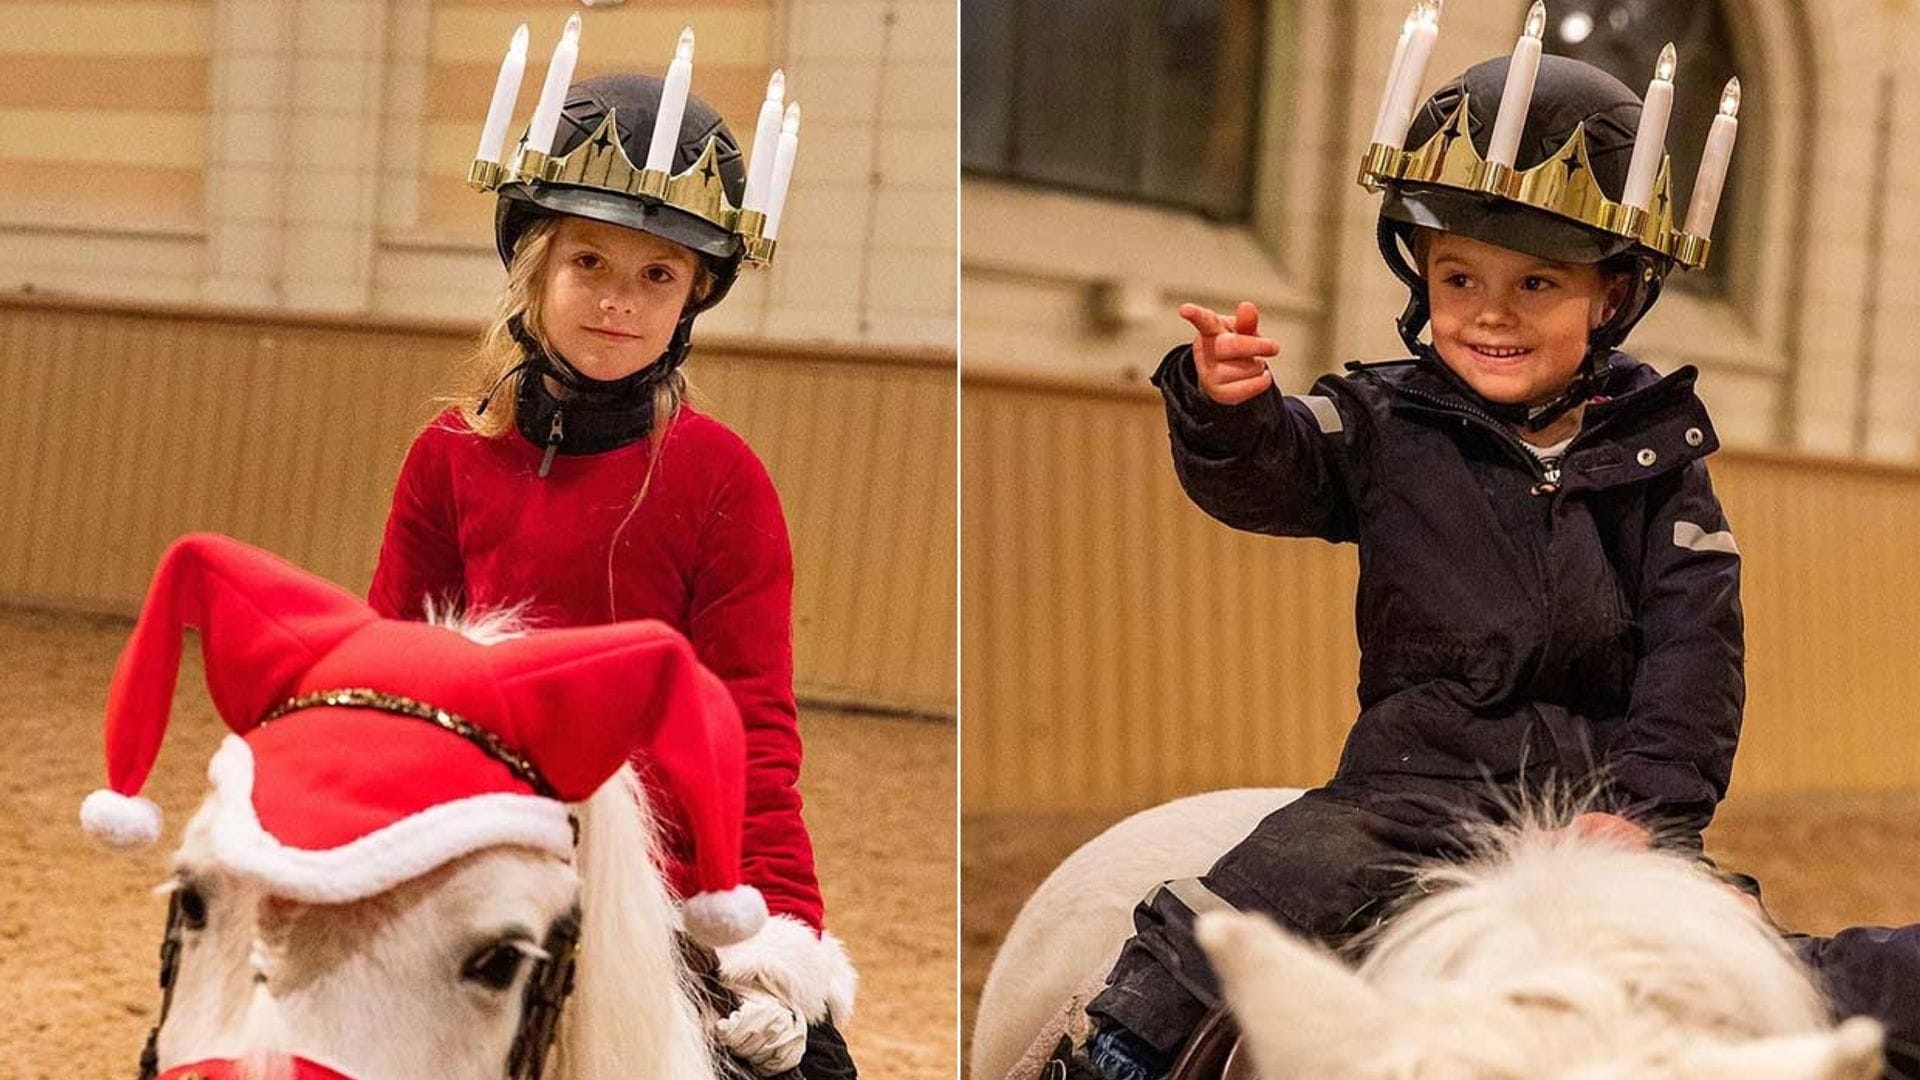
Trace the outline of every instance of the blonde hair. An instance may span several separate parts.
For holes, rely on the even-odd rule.
[[[520,380],[539,374],[525,367],[515,371],[527,358],[511,327],[517,317],[528,334],[552,356],[552,350],[541,323],[547,259],[563,215],[545,215],[532,222],[516,240],[505,286],[478,347],[462,365],[462,377],[454,393],[440,399],[441,408],[454,407],[470,430],[481,437],[497,437],[515,431]],[[689,393],[684,372],[675,369],[654,390],[648,461],[633,502],[610,538],[607,562],[609,620],[619,621],[614,586],[614,558],[621,537],[649,491],[669,431]],[[695,277],[687,304],[696,303],[708,295],[716,281],[704,259],[696,259]]]

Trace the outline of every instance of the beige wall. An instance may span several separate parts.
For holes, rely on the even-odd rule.
[[[1920,6],[1904,0],[1726,0],[1745,90],[1735,170],[1749,195],[1727,300],[1709,300],[1672,290],[1635,335],[1630,347],[1662,366],[1696,362],[1706,371],[1701,388],[1729,445],[1787,446],[1896,461],[1920,459],[1920,354],[1909,343],[1920,309],[1920,75],[1910,60],[1920,45]],[[1345,361],[1399,354],[1393,321],[1406,299],[1374,249],[1377,202],[1353,181],[1405,8],[1405,0],[1275,0],[1269,6],[1269,81],[1253,222],[1219,227],[1194,216],[971,179],[965,181],[963,364],[971,371],[1038,373],[1102,386],[1137,384],[1168,346],[1185,336],[1173,310],[1182,299],[1217,304],[1254,299],[1285,348],[1275,371],[1294,390]],[[1426,89],[1480,59],[1510,51],[1522,3],[1449,4]]]
[[[166,310],[112,310],[45,301],[0,300],[0,459],[0,601],[124,613],[136,610],[160,551],[184,531],[215,529],[258,544],[358,592],[368,584],[401,456],[475,334],[472,326],[330,318],[216,317]],[[806,349],[715,337],[698,349],[688,368],[697,404],[739,430],[765,461],[782,498],[796,551],[795,654],[799,690],[813,700],[951,716],[954,710],[955,596],[954,383],[951,354],[938,350]]]
[[[491,199],[469,191],[463,181],[501,56],[515,25],[528,22],[533,43],[515,122],[523,125],[535,105],[547,57],[570,9],[583,12],[582,75],[625,65],[662,70],[682,24],[698,33],[695,91],[710,98],[748,140],[768,73],[782,66],[803,113],[802,144],[776,266],[746,276],[725,304],[702,319],[703,331],[784,341],[952,348],[955,316],[955,0],[723,0],[605,7],[504,0],[0,0],[0,65],[0,287],[125,300],[472,320],[487,313],[504,275],[491,251]]]
[[[1185,500],[1167,462],[1165,422],[1157,399],[1140,392],[1047,387],[1020,380],[969,377],[963,384],[963,801],[968,813],[1133,809],[1192,791],[1226,786],[1318,783],[1330,775],[1353,714],[1358,659],[1351,616],[1357,569],[1353,547],[1240,533],[1214,522]],[[1728,450],[1713,458],[1715,481],[1742,549],[1750,698],[1733,792],[1920,787],[1920,670],[1913,661],[1920,628],[1920,573],[1914,566],[1914,537],[1920,534],[1920,470]]]

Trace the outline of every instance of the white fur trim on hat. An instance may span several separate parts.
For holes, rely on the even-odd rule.
[[[529,847],[572,861],[573,837],[564,804],[543,797],[508,793],[490,793],[438,804],[331,850],[317,851],[287,847],[261,827],[253,806],[254,760],[250,746],[240,737],[228,735],[208,766],[215,804],[212,838],[214,857],[229,870],[260,882],[278,896],[307,903],[344,903],[376,895],[471,852],[502,845]]]
[[[699,893],[685,900],[681,908],[683,927],[688,934],[701,943],[715,948],[746,940],[757,932],[767,920],[767,910],[764,899],[755,887],[743,884],[727,890]]]
[[[799,1010],[810,1024],[828,1018],[843,1028],[852,1018],[858,976],[840,940],[828,932],[817,933],[804,922],[786,914],[771,916],[757,934],[743,941],[716,950],[721,980],[732,985],[757,987]]]
[[[115,848],[130,849],[148,846],[158,839],[161,829],[161,812],[155,804],[144,797],[124,795],[102,787],[85,796],[80,811],[80,819],[84,830],[95,839]]]

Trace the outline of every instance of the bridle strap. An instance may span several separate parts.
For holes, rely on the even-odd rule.
[[[556,1036],[560,1017],[574,986],[579,938],[581,931],[581,908],[577,905],[555,922],[541,945],[547,956],[535,963],[527,978],[520,1025],[508,1057],[507,1080],[540,1080],[548,1053]]]
[[[158,1037],[170,1011],[182,944],[182,932],[181,889],[177,888],[170,894],[166,925],[160,949],[160,963],[159,984],[164,993],[158,1017],[149,1032],[140,1057],[140,1070],[138,1080],[154,1080],[158,1073]]]

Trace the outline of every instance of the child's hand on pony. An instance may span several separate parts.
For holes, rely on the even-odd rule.
[[[1652,847],[1652,835],[1646,828],[1622,816],[1601,812],[1588,812],[1577,816],[1565,827],[1570,831],[1590,838],[1612,842],[1628,848],[1647,849]],[[1757,898],[1731,881],[1726,881],[1727,888],[1752,912],[1771,925],[1772,920]]]
[[[1231,319],[1200,305],[1189,303],[1180,306],[1178,314],[1196,329],[1193,351],[1198,385],[1208,398],[1222,405],[1237,405],[1265,392],[1274,382],[1265,360],[1279,354],[1278,342],[1258,335],[1259,311],[1253,303],[1242,301]]]
[[[1624,847],[1644,849],[1652,847],[1652,835],[1647,829],[1620,815],[1602,812],[1587,812],[1575,816],[1567,826],[1568,831],[1593,839],[1613,842]]]

